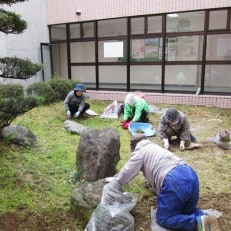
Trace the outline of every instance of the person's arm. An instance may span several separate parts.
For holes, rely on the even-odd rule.
[[[182,128],[179,138],[181,139],[179,140],[186,141],[190,140],[190,125],[188,119],[184,116],[182,119]]]
[[[126,103],[125,102],[124,109],[124,118],[123,116],[124,120],[128,120],[126,119],[130,118],[131,114],[130,112],[131,112],[130,106]]]
[[[71,97],[72,92],[69,92],[66,97],[64,101],[64,107],[65,111],[68,111],[69,109],[69,105]]]
[[[161,139],[166,138],[167,138],[166,131],[166,130],[168,126],[164,121],[163,119],[163,115],[160,119],[158,127],[158,134]]]
[[[132,180],[132,179],[138,175],[140,170],[141,170],[143,163],[143,161],[142,154],[139,155],[138,151],[135,155],[134,153],[133,155],[125,165],[120,171],[119,173],[115,175],[114,179],[120,184],[122,185],[126,184]]]

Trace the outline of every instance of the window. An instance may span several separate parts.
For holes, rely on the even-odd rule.
[[[212,35],[208,35],[207,44],[206,60],[231,60],[231,34],[216,34]]]
[[[205,12],[203,11],[199,11],[195,12],[185,13],[167,14],[166,25],[166,32],[184,32],[203,31],[204,29],[204,22]]]
[[[51,41],[64,40],[66,40],[66,25],[64,24],[62,25],[55,25],[50,27],[51,37]]]
[[[147,20],[148,22],[148,29],[147,33],[161,33],[162,31],[162,16],[149,16]]]
[[[144,39],[133,39],[131,40],[130,57],[131,57],[130,60],[134,62],[139,62],[154,61],[158,61],[162,60],[162,38],[148,38]]]
[[[227,10],[220,10],[218,11],[210,11],[209,16],[209,30],[220,29],[224,29],[226,28],[227,16]]]
[[[166,60],[169,61],[197,61],[202,60],[202,54],[203,36],[197,35],[193,36],[187,36],[167,37],[166,40]]]
[[[95,62],[95,42],[93,41],[89,41],[91,42],[74,42],[70,43],[71,61],[73,63],[80,63],[87,62],[85,63],[91,62]]]
[[[121,18],[123,19],[118,19],[106,20],[98,21],[98,36],[101,37],[107,37],[122,36],[127,35],[127,19],[125,18]]]
[[[127,40],[111,40],[109,41],[99,41],[98,46],[99,62],[126,62],[127,60]]]
[[[131,18],[131,34],[144,34],[145,32],[145,24],[144,17],[139,17],[137,18]]]

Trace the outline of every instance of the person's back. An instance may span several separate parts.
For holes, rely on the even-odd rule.
[[[159,194],[162,182],[166,174],[172,169],[178,165],[184,164],[183,160],[178,157],[173,153],[163,148],[149,140],[146,139],[139,142],[136,147],[133,153],[132,151],[130,160],[128,165],[126,171],[129,170],[130,165],[132,170],[129,174],[129,176],[122,178],[123,172],[115,178],[119,183],[124,184],[130,181],[134,175],[141,171],[142,171],[146,179],[147,179],[155,193]],[[133,167],[136,164],[135,172]]]

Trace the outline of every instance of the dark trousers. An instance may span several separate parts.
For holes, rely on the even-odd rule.
[[[79,105],[73,104],[69,104],[69,108],[71,113],[71,116],[75,116],[73,115],[78,111],[79,107]],[[86,109],[87,111],[90,107],[90,104],[86,103],[85,103],[84,107],[80,114],[80,116],[86,112]]]

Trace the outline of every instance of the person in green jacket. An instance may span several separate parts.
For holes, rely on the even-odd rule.
[[[149,121],[148,115],[149,111],[149,106],[147,102],[143,99],[130,93],[126,96],[124,103],[124,107],[122,127],[125,129],[128,129],[130,123],[135,122],[141,122],[148,123]]]

